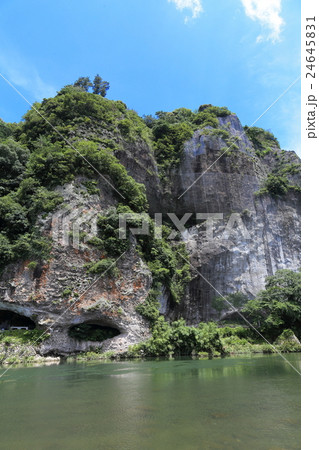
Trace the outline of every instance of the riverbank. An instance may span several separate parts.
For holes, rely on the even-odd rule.
[[[41,355],[40,348],[42,342],[48,338],[48,334],[38,330],[11,330],[9,331],[1,331],[0,336],[0,364],[5,365],[22,364],[20,363],[29,364],[42,364],[60,362],[60,357]]]
[[[58,364],[64,361],[71,362],[96,361],[126,360],[137,359],[147,359],[151,357],[158,357],[158,355],[145,355],[139,351],[139,347],[131,348],[126,353],[117,353],[110,351],[106,352],[100,351],[92,351],[75,354],[59,356],[46,356],[41,354],[41,342],[47,337],[40,334],[39,330],[27,331],[20,331],[2,332],[0,338],[0,364],[4,366],[22,364]],[[223,356],[249,355],[258,354],[270,354],[278,352],[283,353],[293,353],[301,351],[301,345],[295,336],[287,331],[271,345],[264,342],[253,342],[253,338],[245,338],[237,336],[243,332],[241,327],[231,329],[224,327],[221,332],[224,336],[220,337],[223,350],[222,356],[215,353],[203,351],[194,351],[188,356],[194,359],[207,359],[218,358]],[[186,355],[172,353],[160,356],[165,359],[172,359]]]
[[[193,359],[213,359],[231,356],[266,354],[285,353],[297,353],[301,352],[301,345],[297,343],[291,344],[293,343],[287,341],[275,346],[265,343],[257,343],[253,344],[248,342],[234,343],[225,342],[224,347],[225,351],[223,355],[214,355],[208,352],[195,352],[188,356]],[[81,353],[77,355],[72,355],[67,358],[67,361],[82,362],[80,361],[109,360],[118,360],[153,359],[155,357],[132,355],[131,351],[121,354],[116,354],[113,352],[97,353],[99,352],[91,352]],[[166,357],[158,357],[156,358],[169,359],[173,359],[182,357],[186,355],[174,355],[172,354]]]

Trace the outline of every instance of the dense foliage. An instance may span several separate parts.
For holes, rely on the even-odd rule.
[[[48,257],[50,250],[50,243],[46,238],[41,235],[35,222],[38,214],[48,212],[53,210],[61,203],[62,199],[56,192],[49,191],[33,178],[26,178],[20,184],[17,190],[0,198],[0,271],[5,265],[18,259],[26,259],[28,258],[38,260]]]
[[[288,190],[289,186],[289,182],[287,177],[285,176],[276,175],[271,173],[272,174],[268,174],[263,187],[260,191],[260,194],[264,193],[268,193],[273,196],[280,196],[285,194]]]
[[[300,172],[300,164],[296,163],[286,164],[281,158],[279,162],[273,171],[267,175],[260,190],[255,193],[258,197],[264,194],[268,194],[276,198],[285,195],[289,190],[293,190],[299,192],[301,190],[299,185],[293,184],[290,182],[287,175],[293,175]]]
[[[34,107],[25,114],[24,119],[15,132],[15,136],[32,151],[40,139],[40,145],[44,136],[52,143],[59,141],[64,146],[68,146],[63,138],[68,138],[69,142],[77,142],[76,134],[80,131],[88,135],[102,145],[106,142],[108,146],[116,147],[123,138],[130,141],[142,138],[148,142],[150,138],[150,132],[143,120],[134,111],[128,110],[125,104],[120,101],[113,101],[69,85],[60,90],[55,97],[43,100],[41,104],[35,102]],[[110,136],[108,138],[102,138],[103,131]]]
[[[101,96],[87,93],[83,85],[76,87],[69,86],[62,89],[55,98],[45,99],[41,104],[35,104],[36,110],[32,109],[24,116],[24,121],[20,124],[6,124],[0,120],[0,164],[0,271],[8,263],[21,259],[42,259],[48,257],[50,246],[49,242],[41,236],[36,225],[37,216],[54,210],[62,202],[63,198],[53,191],[54,187],[71,181],[78,175],[83,175],[94,179],[98,178],[98,171],[114,187],[115,196],[123,200],[135,211],[145,211],[148,207],[144,185],[138,183],[130,176],[114,154],[114,150],[119,148],[119,140],[116,136],[130,140],[143,137],[149,140],[149,131],[143,120],[132,111],[128,111],[124,103],[107,100]],[[89,127],[98,125],[103,129],[107,128],[112,134],[110,139],[101,139],[99,133],[91,132],[92,140],[75,138],[75,134],[82,126]],[[98,85],[96,78],[93,87]],[[61,136],[68,138],[67,143]],[[82,84],[89,80],[81,80]]]
[[[155,118],[151,116],[144,116],[144,120],[148,127],[152,130],[153,140],[153,144],[155,151],[155,155],[159,168],[160,176],[168,182],[170,170],[178,167],[182,156],[183,147],[184,143],[192,137],[195,130],[202,129],[206,127],[217,129],[219,125],[218,117],[230,115],[232,113],[225,107],[218,107],[210,105],[202,105],[199,110],[194,112],[186,108],[180,108],[170,112],[157,111]],[[224,130],[218,130],[226,134],[226,138],[230,135]]]
[[[37,329],[32,330],[8,330],[0,332],[0,343],[3,343],[8,346],[12,345],[23,344],[29,344],[40,343],[48,339],[49,335],[48,333]]]
[[[15,123],[5,123],[0,117],[0,141],[4,140],[9,137],[12,136],[17,127],[17,124]]]
[[[8,137],[8,133],[2,133],[5,138],[0,143],[0,231],[0,271],[7,264],[16,260],[28,258],[37,259],[48,256],[50,249],[50,243],[40,234],[36,224],[36,220],[39,213],[46,213],[55,209],[62,199],[58,194],[47,189],[36,176],[34,177],[29,165],[31,156],[29,150],[22,144],[14,140],[12,136]]]
[[[267,155],[267,154],[271,152],[273,147],[280,148],[279,142],[271,132],[258,127],[251,127],[245,126],[244,129],[246,134],[249,138],[252,143],[254,148],[257,155],[263,157]]]
[[[162,356],[167,357],[171,355],[175,356],[197,354],[200,352],[206,352],[211,355],[215,356],[219,356],[225,352],[220,339],[217,325],[213,322],[207,323],[201,323],[196,327],[186,326],[185,321],[181,319],[170,324],[160,317],[156,322],[152,329],[152,337],[148,340],[142,343],[136,345],[130,348],[128,356],[134,357],[147,356]]]
[[[108,256],[118,258],[121,254],[129,249],[133,242],[128,231],[125,236],[120,237],[119,220],[119,214],[126,214],[127,230],[131,228],[141,228],[143,220],[148,224],[148,234],[135,235],[137,247],[137,250],[152,272],[153,282],[152,289],[146,302],[138,307],[138,311],[150,320],[152,320],[158,316],[157,300],[160,286],[165,286],[168,290],[170,297],[174,302],[178,302],[184,293],[185,287],[190,278],[190,267],[188,261],[188,255],[184,244],[180,242],[172,242],[167,239],[171,231],[168,227],[162,226],[162,239],[156,238],[154,221],[146,214],[142,215],[136,214],[127,206],[119,204],[117,208],[110,208],[105,215],[100,216],[98,221],[99,233],[99,237],[90,241],[90,243],[105,251]]]
[[[76,175],[84,175],[90,177],[96,176],[96,172],[94,168],[109,180],[116,190],[113,190],[120,200],[124,198],[131,207],[136,211],[142,211],[147,209],[147,200],[145,190],[145,186],[137,182],[128,174],[126,169],[117,159],[109,148],[99,148],[98,144],[93,141],[77,141],[74,148],[68,147],[64,147],[61,143],[57,142],[43,146],[35,151],[31,154],[27,170],[30,173],[47,186],[52,187],[72,181]]]
[[[300,162],[290,163],[289,158],[284,150],[280,151],[280,146],[278,141],[272,133],[261,128],[244,126],[244,129],[246,134],[252,143],[256,155],[261,158],[265,158],[270,153],[272,157],[272,160],[275,164],[270,172],[265,179],[262,187],[256,194],[258,195],[269,194],[274,197],[284,196],[290,188],[299,192],[300,187],[291,183],[288,177],[292,175],[300,173]]]
[[[152,337],[144,342],[138,344],[131,347],[125,356],[132,357],[159,357],[192,356],[208,357],[232,354],[273,353],[277,351],[284,352],[299,352],[301,347],[292,330],[286,328],[272,345],[266,342],[250,328],[239,326],[227,326],[220,328],[215,322],[201,323],[197,326],[187,326],[182,318],[169,324],[162,316],[157,319],[152,328]]]
[[[301,279],[300,272],[295,272],[285,269],[277,270],[276,274],[267,278],[265,289],[259,293],[255,299],[249,301],[243,310],[244,313],[249,319],[260,331],[271,338],[275,338],[286,329],[291,329],[299,339],[301,332]]]
[[[28,159],[29,159],[30,153],[28,150],[20,145],[11,138],[0,141],[0,195],[4,195],[17,188],[23,177]]]

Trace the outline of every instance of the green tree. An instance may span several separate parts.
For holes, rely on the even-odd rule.
[[[9,124],[5,123],[1,118],[0,121],[0,140],[5,139],[12,135],[14,126],[15,124]]]
[[[76,164],[80,157],[76,151],[69,147],[64,147],[62,143],[56,142],[55,143],[44,146],[31,154],[28,165],[27,173],[43,184],[52,187],[58,185],[62,185],[73,180]]]
[[[271,338],[275,338],[285,329],[291,329],[299,339],[301,328],[301,276],[300,272],[295,272],[285,269],[277,270],[276,274],[267,278],[265,289],[259,293],[255,299],[248,301],[243,311],[260,331]]]
[[[210,322],[206,323],[201,322],[197,327],[196,342],[196,350],[200,352],[206,352],[214,354],[219,354],[217,353],[224,354],[223,346],[220,340],[219,331],[218,327],[214,322]]]
[[[9,195],[0,198],[0,229],[4,231],[7,235],[9,237],[15,238],[16,236],[26,232],[29,227],[29,223],[27,219],[27,212],[24,207],[17,202]]]
[[[93,85],[92,82],[91,82],[89,77],[80,77],[73,85],[73,86],[78,87],[82,89],[87,92],[88,92],[89,88],[94,86]]]
[[[109,88],[109,82],[105,81],[97,74],[94,79],[93,82],[93,93],[96,94],[100,95],[103,97],[107,96],[106,95],[106,93]]]
[[[255,149],[257,150],[261,150],[265,149],[269,146],[272,147],[276,147],[280,148],[280,146],[278,141],[272,133],[261,128],[257,127],[252,127],[244,126],[244,129],[246,134],[252,143]]]
[[[14,189],[18,186],[20,181],[22,180],[25,167],[29,157],[29,151],[10,138],[0,144],[0,194],[4,195],[8,193],[13,189]]]
[[[166,172],[179,165],[183,152],[184,143],[192,137],[193,133],[192,126],[185,122],[170,124],[171,123],[161,120],[157,122],[152,129],[155,140],[154,146],[155,148],[155,154],[159,167],[161,176],[165,176]]]
[[[0,235],[0,266],[1,266],[9,262],[13,257],[13,253],[12,248],[10,242],[8,238],[5,234],[1,232]]]
[[[187,355],[191,353],[194,349],[196,345],[197,341],[196,339],[198,335],[198,330],[194,327],[186,326],[185,319],[181,319],[176,321],[171,324],[171,332],[170,341],[174,350],[174,355]]]
[[[130,352],[132,356],[168,356],[171,354],[176,355],[190,355],[194,352],[206,352],[212,355],[218,356],[225,353],[219,334],[219,330],[216,324],[212,322],[206,323],[201,323],[196,327],[186,325],[185,320],[181,319],[171,323],[166,322],[163,316],[159,316],[152,327],[152,337],[146,341],[136,345],[131,348]]]
[[[287,177],[285,176],[276,175],[272,174],[268,174],[267,178],[265,182],[265,188],[271,195],[276,196],[284,195],[287,191],[289,186]]]
[[[63,197],[56,192],[47,190],[46,188],[40,185],[39,181],[31,177],[24,179],[21,183],[16,193],[16,197],[20,204],[24,206],[27,210],[27,216],[30,224],[35,223],[37,216],[40,212],[49,212],[54,210],[63,201]]]

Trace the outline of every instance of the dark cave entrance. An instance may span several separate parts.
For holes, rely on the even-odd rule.
[[[12,311],[6,310],[0,310],[0,330],[24,329],[32,330],[35,329],[36,325],[33,320],[25,316],[19,314]]]
[[[69,330],[68,334],[71,337],[78,340],[91,341],[96,341],[100,342],[105,340],[110,339],[121,334],[121,332],[116,328],[110,326],[98,324],[90,323],[80,323],[82,324],[72,326]]]

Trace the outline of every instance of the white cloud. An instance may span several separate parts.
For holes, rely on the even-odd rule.
[[[0,70],[3,74],[12,84],[18,88],[22,88],[34,97],[35,100],[40,101],[44,98],[54,96],[56,93],[56,89],[52,86],[42,80],[36,68],[34,67],[16,52],[11,51],[10,54],[6,54],[0,51]]]
[[[269,32],[265,35],[261,35],[257,37],[257,42],[260,42],[264,40],[270,40],[273,42],[279,41],[281,31],[284,24],[284,21],[280,15],[281,9],[281,0],[241,0],[245,10],[246,15],[253,20],[258,20]]]
[[[198,17],[201,12],[203,12],[203,8],[201,2],[201,0],[169,0],[167,1],[175,3],[177,9],[181,11],[185,9],[190,9],[192,13],[191,19],[192,18],[194,19]],[[184,22],[188,22],[189,18],[190,17],[186,17]]]

